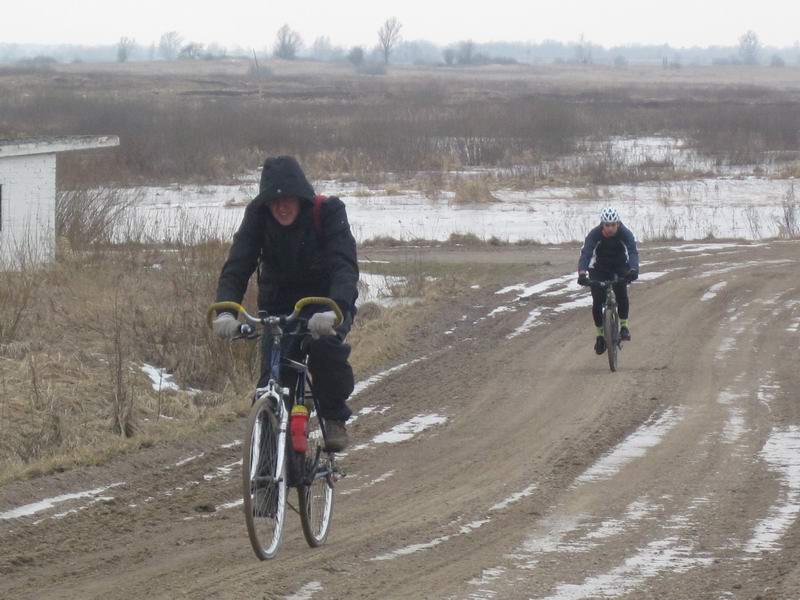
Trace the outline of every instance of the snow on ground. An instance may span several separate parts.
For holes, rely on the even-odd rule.
[[[180,387],[175,383],[174,376],[166,372],[166,369],[160,368],[144,363],[141,367],[141,369],[150,379],[153,388],[155,392],[168,391],[179,391]]]
[[[711,286],[701,298],[702,302],[708,301],[716,297],[719,292],[727,286],[727,281],[723,281],[715,284]]]
[[[435,414],[428,415],[418,415],[407,421],[397,425],[389,431],[380,434],[374,437],[372,442],[378,444],[388,443],[389,444],[397,443],[409,440],[417,434],[431,427],[444,424],[447,420],[447,417]]]
[[[671,407],[657,418],[653,418],[630,435],[622,442],[576,479],[576,483],[583,483],[609,479],[618,473],[625,465],[634,460],[645,456],[649,449],[658,445],[665,435],[682,420],[681,412]]]
[[[325,188],[338,189],[347,206],[350,224],[358,241],[384,235],[403,240],[424,239],[445,240],[453,233],[473,233],[484,240],[494,237],[511,242],[526,239],[547,243],[582,241],[588,230],[597,223],[597,215],[602,205],[613,204],[620,210],[624,221],[641,240],[666,238],[701,239],[709,236],[754,239],[779,235],[779,224],[784,223],[784,199],[792,180],[748,177],[731,179],[710,178],[687,181],[615,185],[587,191],[597,199],[586,199],[587,187],[546,187],[528,191],[493,190],[499,202],[484,204],[454,204],[450,193],[443,193],[440,200],[432,201],[419,191],[409,190],[397,195],[388,195],[376,189],[365,195],[363,186],[325,181]],[[141,222],[152,239],[174,239],[189,236],[204,238],[213,235],[232,236],[242,218],[244,205],[232,205],[232,201],[246,200],[254,195],[254,185],[155,187],[130,189],[128,193],[139,200],[132,213],[133,222]]]
[[[359,306],[366,302],[374,302],[383,306],[391,306],[400,303],[407,299],[401,298],[394,297],[394,291],[407,283],[407,279],[403,277],[372,273],[368,273],[361,271],[359,279],[359,296],[356,304]]]
[[[0,514],[0,520],[16,519],[25,516],[29,516],[51,508],[58,504],[73,500],[87,498],[93,498],[98,496],[103,492],[107,490],[124,484],[124,482],[118,482],[109,485],[90,490],[65,494],[48,498],[1,513]]]
[[[800,428],[792,426],[784,429],[775,430],[770,436],[760,454],[771,470],[779,476],[782,489],[779,498],[770,509],[768,517],[756,524],[751,538],[745,546],[745,552],[752,554],[775,552],[781,548],[779,541],[796,521],[800,512]]]

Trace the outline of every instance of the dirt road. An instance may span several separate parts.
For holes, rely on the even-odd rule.
[[[786,599],[800,597],[800,411],[797,348],[800,337],[800,244],[789,242],[758,244],[655,245],[644,249],[643,280],[631,289],[633,341],[623,348],[619,373],[609,373],[606,359],[593,353],[587,293],[573,284],[573,251],[532,249],[529,273],[506,290],[479,289],[441,315],[421,341],[415,360],[362,383],[351,404],[359,416],[350,428],[355,442],[342,463],[350,475],[338,485],[333,531],[326,547],[311,551],[303,541],[298,519],[291,517],[279,558],[259,563],[250,550],[238,501],[241,421],[213,434],[199,434],[194,446],[153,448],[109,465],[6,486],[0,497],[0,598],[552,598]],[[21,507],[49,497],[51,506]],[[79,498],[57,497],[82,492]]]

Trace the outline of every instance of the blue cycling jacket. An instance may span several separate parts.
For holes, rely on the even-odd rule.
[[[621,223],[615,235],[605,238],[602,233],[602,224],[592,229],[587,236],[581,251],[578,267],[579,272],[588,271],[589,267],[605,271],[615,271],[626,267],[639,271],[639,261],[638,252],[634,235],[625,225]]]

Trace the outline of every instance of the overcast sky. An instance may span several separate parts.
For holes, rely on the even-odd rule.
[[[375,45],[377,28],[391,15],[401,20],[404,40],[426,39],[441,45],[466,39],[478,41],[576,41],[582,33],[588,41],[606,46],[640,43],[680,46],[736,45],[740,35],[749,29],[755,30],[765,45],[790,46],[800,39],[800,1],[761,0],[748,2],[733,0],[497,0],[474,2],[456,2],[449,0],[403,0],[393,3],[359,0],[281,0],[277,2],[245,0],[0,0],[0,42],[34,43],[113,44],[122,36],[134,37],[139,44],[148,45],[166,31],[177,30],[185,40],[260,48],[271,47],[277,30],[285,22],[299,32],[308,45],[318,36],[327,35],[336,46]]]

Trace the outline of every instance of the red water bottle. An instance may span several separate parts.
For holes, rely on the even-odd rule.
[[[291,411],[290,418],[290,429],[292,446],[295,452],[300,453],[305,453],[308,446],[308,442],[307,438],[309,413],[305,406],[301,405],[294,405]]]

